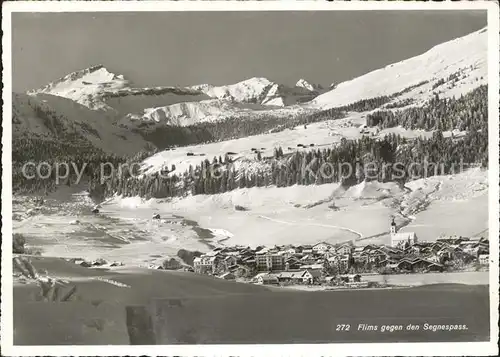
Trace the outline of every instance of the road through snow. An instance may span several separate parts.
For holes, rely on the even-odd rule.
[[[258,217],[278,223],[286,224],[291,225],[299,225],[314,226],[330,228],[336,228],[341,230],[348,231],[357,235],[358,235],[358,239],[360,239],[364,236],[361,233],[346,227],[339,226],[333,225],[315,224],[300,222],[289,222],[281,220],[274,219],[270,217],[259,215]]]

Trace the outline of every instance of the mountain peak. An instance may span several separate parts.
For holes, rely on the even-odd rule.
[[[317,90],[317,87],[314,85],[310,83],[304,79],[299,79],[295,85],[297,87],[305,88],[306,89],[312,92]]]
[[[41,93],[64,97],[68,98],[90,107],[98,106],[102,107],[101,103],[97,104],[96,99],[106,91],[116,91],[130,87],[130,82],[125,79],[123,75],[117,75],[109,71],[101,64],[97,64],[68,74],[61,78],[39,89],[29,91],[28,94],[32,95]]]
[[[87,86],[93,86],[95,90],[97,90],[102,87],[111,88],[121,88],[128,86],[129,82],[124,79],[123,75],[117,75],[108,71],[102,64],[98,64],[68,74],[53,82],[39,89],[31,91],[31,93],[43,93],[59,95],[68,91],[68,90],[83,89]],[[85,89],[84,92],[88,92]]]

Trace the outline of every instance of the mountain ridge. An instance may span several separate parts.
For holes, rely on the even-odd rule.
[[[145,146],[151,133],[168,147],[170,139],[165,134],[173,135],[172,127],[189,127],[185,133],[189,136],[193,126],[201,124],[204,134],[186,142],[194,143],[201,138],[212,140],[227,140],[248,135],[275,133],[290,127],[294,123],[310,123],[301,116],[320,115],[310,122],[315,122],[338,118],[340,113],[329,113],[330,108],[345,111],[370,112],[378,109],[393,110],[410,106],[421,106],[436,96],[447,97],[461,96],[487,83],[487,30],[483,29],[460,38],[440,44],[420,55],[387,66],[334,86],[330,89],[322,89],[302,79],[298,80],[294,87],[288,87],[258,76],[228,86],[215,86],[204,84],[187,87],[156,87],[136,88],[122,75],[117,75],[109,71],[102,63],[71,73],[37,90],[29,91],[28,96],[39,102],[47,102],[50,112],[61,112],[69,122],[80,122],[82,118],[90,117],[90,124],[97,132],[104,124],[106,133],[134,132],[136,139],[142,135],[144,143],[133,148]],[[17,112],[16,121],[32,121],[38,114],[47,115],[39,111],[21,109],[28,101],[13,101],[13,109]],[[215,126],[207,130],[218,130],[219,134],[210,136],[206,132],[206,123]],[[18,128],[32,130],[32,126],[16,124]],[[250,126],[260,126],[266,130],[248,130]],[[48,136],[52,129],[46,127],[43,131]],[[92,138],[99,146],[110,147]],[[162,132],[154,133],[157,129],[168,129]],[[45,123],[39,117],[37,123]]]

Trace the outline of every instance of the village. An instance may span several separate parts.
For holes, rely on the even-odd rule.
[[[374,286],[367,281],[363,281],[363,275],[378,274],[395,274],[460,271],[471,270],[487,270],[489,262],[489,242],[487,238],[480,237],[442,236],[433,241],[419,241],[414,232],[398,232],[393,221],[391,225],[391,245],[378,245],[370,244],[358,246],[351,242],[336,244],[322,242],[312,245],[286,245],[270,247],[261,246],[254,248],[241,246],[219,247],[194,259],[194,272],[213,276],[223,279],[257,284],[282,286],[293,285],[312,286],[316,285],[357,288]]]

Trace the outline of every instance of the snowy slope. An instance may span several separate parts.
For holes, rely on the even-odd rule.
[[[146,141],[139,135],[113,125],[106,117],[104,113],[92,110],[69,99],[45,94],[30,95],[14,93],[12,106],[13,114],[13,137],[32,134],[52,139],[59,138],[61,134],[68,134],[75,133],[80,134],[87,139],[96,147],[110,153],[123,154],[133,154],[145,148]]]
[[[480,85],[487,83],[487,30],[483,29],[463,37],[438,45],[421,55],[389,65],[384,68],[376,70],[354,79],[339,84],[332,90],[319,96],[307,104],[310,108],[319,108],[324,109],[342,106],[364,99],[393,94],[428,80],[427,84],[421,85],[396,99],[412,98],[417,101],[422,102],[432,97],[434,91],[442,97],[459,96],[468,92]],[[451,89],[449,83],[444,84],[433,90],[432,86],[440,79],[447,79],[451,74],[460,73],[460,79]]]
[[[314,101],[302,106],[292,106],[279,109],[285,114],[292,115],[299,107],[306,111],[310,108],[315,109],[334,107],[351,103],[357,100],[392,94],[419,83],[428,82],[394,98],[395,102],[409,98],[421,100],[411,105],[420,105],[436,92],[441,96],[460,96],[486,83],[486,30],[481,30],[461,38],[438,45],[422,55],[394,64],[347,82],[341,83],[334,89],[317,97]],[[305,128],[301,126],[288,130],[204,145],[188,146],[158,153],[144,162],[144,167],[147,173],[159,171],[164,163],[176,165],[178,171],[182,172],[191,165],[195,166],[208,157],[223,156],[228,152],[235,152],[242,160],[255,161],[255,154],[251,148],[259,148],[263,157],[272,155],[274,147],[280,146],[287,153],[297,150],[308,150],[299,148],[299,143],[308,146],[314,144],[312,148],[325,147],[337,144],[344,137],[348,139],[356,139],[362,136],[359,126],[365,123],[366,113],[356,113],[352,112],[344,119],[327,121],[311,124]],[[381,137],[390,133],[396,133],[408,138],[420,136],[428,137],[433,133],[420,130],[409,130],[399,127],[395,127],[368,134],[374,137]],[[446,79],[450,74],[462,71],[456,83],[444,83],[433,90],[432,86],[440,79]],[[266,111],[254,111],[253,115],[277,113],[277,109]],[[163,118],[176,115],[167,112]],[[306,86],[305,81],[300,81],[296,84]],[[206,114],[196,113],[202,118]],[[154,115],[158,115],[158,111],[153,110]],[[193,152],[195,156],[186,156]],[[446,131],[445,136],[452,135]],[[202,120],[210,120],[209,116]]]
[[[120,123],[129,125],[131,121],[138,120],[151,121],[173,125],[185,126],[201,122],[222,120],[231,117],[238,117],[243,119],[252,116],[256,117],[270,115],[284,116],[297,114],[305,110],[298,105],[310,100],[320,94],[322,90],[303,80],[299,80],[294,88],[272,82],[264,78],[253,78],[232,85],[215,87],[207,84],[192,86],[187,89],[203,92],[213,100],[192,101],[146,108],[140,112],[134,112],[127,115]]]
[[[281,147],[285,154],[300,150],[322,149],[336,145],[345,137],[349,140],[355,140],[362,136],[358,127],[366,122],[365,114],[352,112],[344,119],[332,120],[320,122],[304,126],[297,127],[278,132],[258,135],[212,143],[179,147],[174,150],[168,150],[162,151],[146,159],[143,163],[143,167],[146,173],[153,173],[161,170],[163,165],[175,165],[177,174],[189,169],[189,165],[196,166],[206,159],[220,156],[224,157],[227,152],[233,152],[240,160],[247,161],[246,165],[256,160],[256,153],[251,149],[256,148],[261,152],[262,157],[272,156],[275,147]],[[374,137],[382,137],[390,133],[397,133],[406,138],[414,138],[418,136],[429,137],[433,133],[420,130],[409,130],[399,127],[382,130]],[[299,143],[307,147],[305,148],[298,147]],[[187,155],[192,152],[194,156]],[[242,162],[238,160],[238,165]]]
[[[443,234],[473,236],[488,227],[488,179],[488,170],[471,169],[455,175],[438,176],[414,181],[408,185],[410,190],[402,190],[390,183],[369,182],[354,186],[344,193],[339,195],[339,184],[331,184],[303,186],[246,188],[215,195],[200,195],[174,198],[170,200],[153,200],[145,201],[135,198],[116,198],[109,203],[108,209],[118,210],[123,201],[134,200],[136,209],[149,209],[150,217],[155,211],[178,215],[197,221],[201,227],[209,229],[221,229],[227,232],[228,239],[221,243],[225,245],[241,244],[250,246],[284,244],[312,244],[322,241],[334,243],[355,240],[357,245],[370,244],[390,244],[389,232],[391,217],[395,217],[398,223],[401,219],[401,212],[413,213],[409,225],[400,230],[416,232],[420,240],[433,241]],[[235,210],[236,205],[246,207],[246,211]],[[338,209],[331,209],[333,203]]]

